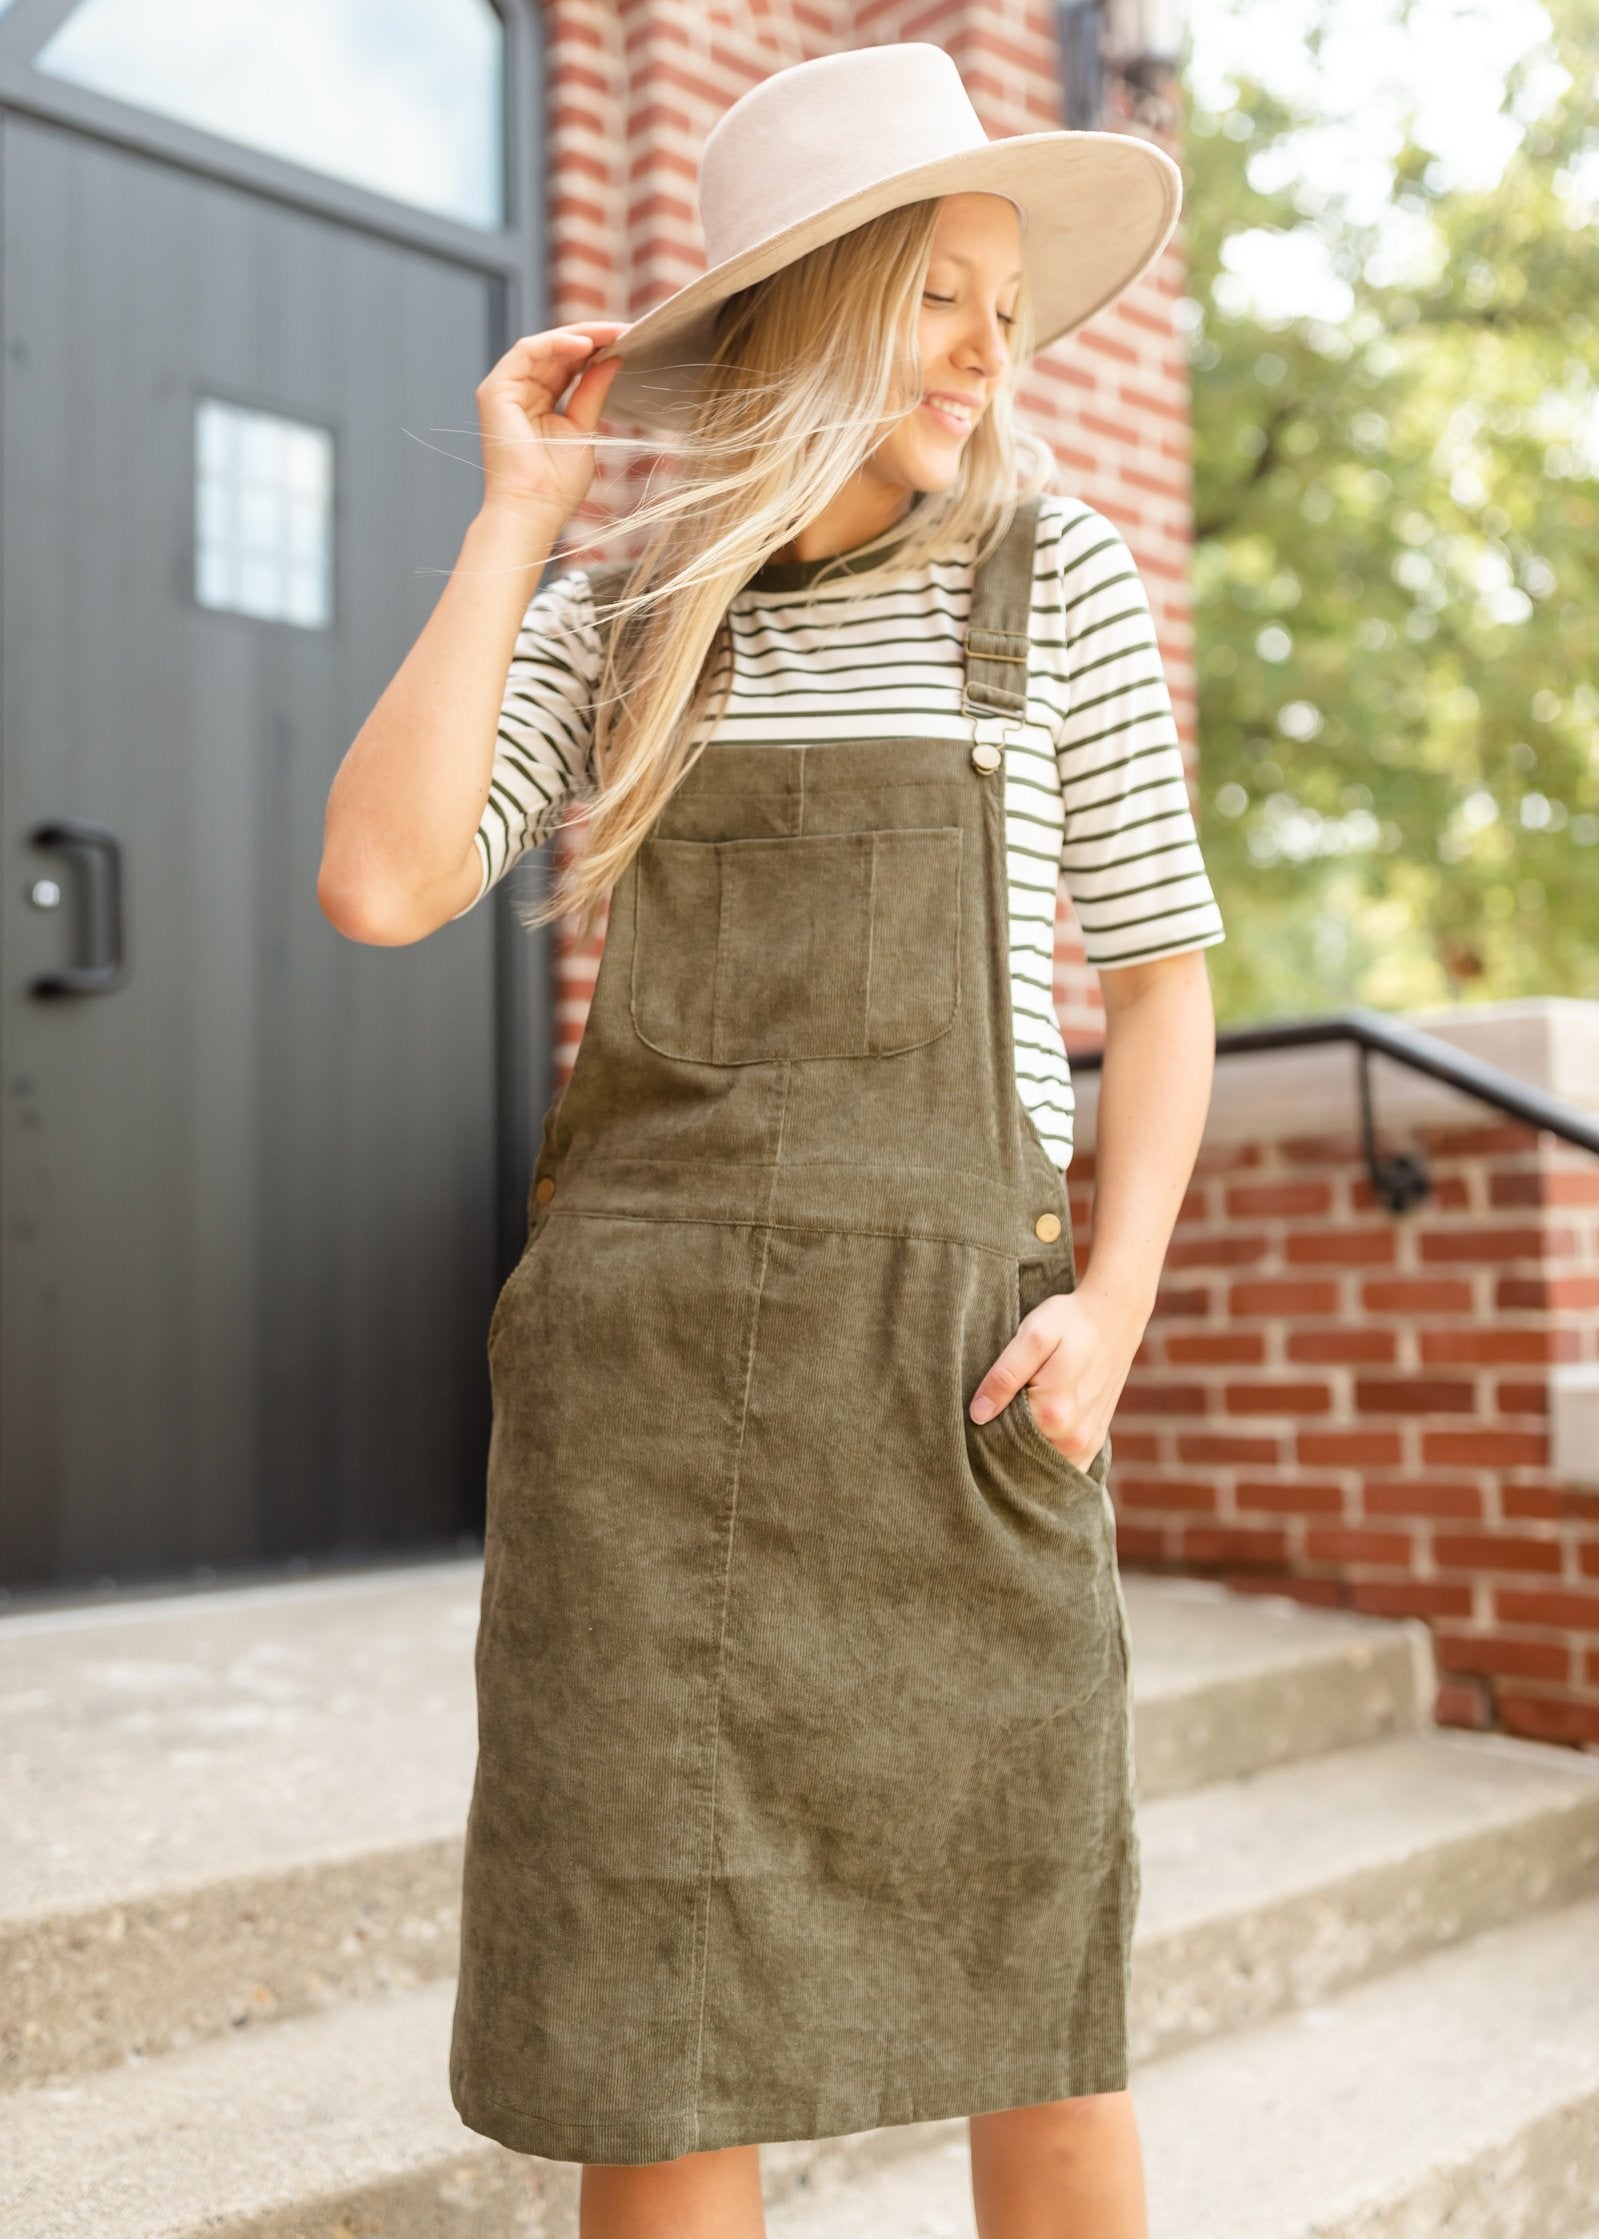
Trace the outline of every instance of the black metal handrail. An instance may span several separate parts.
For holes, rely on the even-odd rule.
[[[1431,1184],[1423,1159],[1415,1152],[1377,1152],[1370,1077],[1370,1057],[1375,1054],[1389,1058],[1589,1152],[1599,1154],[1599,1120],[1576,1105],[1523,1082],[1504,1069],[1462,1051],[1437,1036],[1360,1006],[1329,1016],[1218,1030],[1215,1043],[1218,1057],[1244,1052],[1336,1043],[1352,1043],[1357,1051],[1364,1156],[1375,1195],[1392,1211],[1404,1211],[1430,1194]],[[1073,1072],[1091,1071],[1101,1064],[1103,1051],[1097,1047],[1067,1054]]]

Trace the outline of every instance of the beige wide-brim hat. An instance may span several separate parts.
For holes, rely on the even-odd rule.
[[[604,404],[604,415],[666,430],[682,429],[712,340],[716,310],[730,295],[885,211],[928,197],[985,190],[1009,197],[1023,213],[1022,259],[1035,310],[1035,347],[1039,349],[1082,326],[1143,276],[1171,237],[1181,206],[1181,173],[1165,151],[1131,134],[1066,129],[988,139],[951,56],[931,43],[903,42],[854,49],[783,68],[742,95],[707,134],[700,158],[697,196],[709,268],[631,325],[595,362],[621,357]]]

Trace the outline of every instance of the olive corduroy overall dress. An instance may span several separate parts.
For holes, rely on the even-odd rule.
[[[520,2151],[573,2162],[644,2163],[748,2141],[813,2138],[1118,2089],[1127,2084],[1127,1973],[1141,1878],[1134,1806],[1129,1642],[1108,1491],[1109,1438],[1084,1471],[1046,1438],[1023,1392],[981,1426],[966,1405],[1027,1310],[1076,1281],[1066,1184],[1019,1096],[1013,1070],[1002,725],[1024,713],[1036,507],[1021,503],[1009,535],[977,570],[966,647],[967,738],[876,738],[788,748],[707,743],[615,888],[593,1000],[571,1076],[544,1118],[524,1252],[498,1298],[487,1339],[494,1405],[477,1669],[478,1758],[466,1834],[461,1962],[449,2063],[452,2099],[467,2125]]]

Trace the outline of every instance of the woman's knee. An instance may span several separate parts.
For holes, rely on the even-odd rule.
[[[1132,2093],[1127,2089],[1083,2095],[974,2115],[969,2122],[973,2151],[1066,2152],[1092,2152],[1100,2139],[1123,2133],[1132,2118]]]

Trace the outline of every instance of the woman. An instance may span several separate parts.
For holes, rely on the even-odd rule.
[[[1143,588],[1111,524],[1046,487],[1053,461],[1012,417],[1027,358],[1132,283],[1175,222],[1174,167],[1140,140],[1067,132],[989,143],[943,50],[910,42],[802,63],[746,94],[708,137],[700,169],[709,271],[633,327],[592,321],[519,340],[478,389],[486,488],[456,573],[334,782],[320,899],[351,938],[403,944],[463,914],[581,798],[587,844],[530,920],[610,909],[603,958],[573,1075],[543,1121],[524,1251],[489,1325],[494,1411],[452,2091],[467,2124],[521,2151],[581,2162],[584,2239],[760,2233],[759,2143],[967,2114],[983,2239],[1144,2232],[1143,2179],[1127,2082],[1126,1973],[1139,1887],[1126,1626],[1107,1483],[1110,1418],[1141,1336],[1204,1121],[1214,1037],[1202,948],[1223,935],[1198,849]],[[1078,1281],[1062,1170],[1071,1156],[1071,1088],[1050,991],[1055,890],[1064,867],[1107,1002],[1092,1269]],[[655,532],[629,567],[572,571],[525,595],[590,486],[605,405],[681,437],[672,486],[630,517]]]

